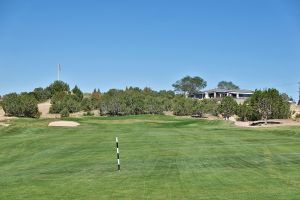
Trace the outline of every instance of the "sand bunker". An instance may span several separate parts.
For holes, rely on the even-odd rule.
[[[58,127],[76,127],[80,125],[79,123],[71,121],[56,121],[49,123],[48,127],[49,126]]]
[[[300,126],[300,121],[288,119],[271,119],[273,120],[268,120],[268,124],[266,125],[265,126],[264,121],[245,122],[240,121],[236,121],[233,123],[237,126],[242,127],[270,127],[287,126]]]
[[[11,125],[6,123],[0,122],[0,126],[2,126],[7,127]]]

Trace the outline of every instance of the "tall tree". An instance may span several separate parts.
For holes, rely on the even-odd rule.
[[[239,89],[239,86],[235,85],[233,82],[229,81],[221,81],[219,82],[217,87],[220,89],[229,89],[227,90]]]
[[[54,81],[53,83],[49,85],[46,89],[47,90],[51,93],[51,97],[54,96],[55,93],[64,92],[69,92],[70,90],[70,88],[68,84],[62,81]]]
[[[81,101],[83,98],[83,93],[76,84],[75,86],[72,90],[73,94],[77,97],[78,101]]]
[[[193,96],[199,93],[201,89],[205,88],[207,86],[207,82],[203,79],[202,78],[197,76],[193,77],[189,76],[186,76],[180,80],[176,81],[172,86],[174,87],[174,90],[187,96]]]

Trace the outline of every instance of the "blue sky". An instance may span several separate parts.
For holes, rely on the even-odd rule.
[[[232,81],[242,88],[250,89],[275,87],[297,98],[297,83],[300,79],[300,0],[247,0],[243,1],[219,0],[180,0],[135,0],[94,1],[90,0],[65,1],[61,0],[27,1],[0,0],[0,94],[16,91],[29,91],[38,86],[44,87],[56,79],[56,66],[59,62],[62,66],[61,78],[72,86],[79,85],[83,91],[90,91],[95,88],[105,91],[111,88],[124,88],[128,86],[150,87],[157,90],[164,89],[172,89],[172,83],[186,75],[199,76],[207,80],[209,89],[215,87],[219,81],[224,80]]]

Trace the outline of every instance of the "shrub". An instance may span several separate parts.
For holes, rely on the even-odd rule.
[[[89,98],[83,98],[82,102],[81,103],[81,108],[85,111],[90,111],[94,109],[94,106],[92,100]]]
[[[81,107],[81,103],[77,101],[77,97],[76,97],[72,95],[67,95],[63,100],[62,105],[63,103],[63,106],[67,108],[70,113],[72,113],[80,111]]]
[[[82,115],[87,116],[94,116],[94,113],[90,111],[87,112]]]
[[[224,97],[221,101],[221,104],[219,106],[219,111],[225,119],[227,119],[233,115],[236,114],[237,109],[238,105],[236,101],[231,97],[229,96]]]
[[[280,119],[289,118],[291,114],[290,111],[290,105],[287,98],[286,99],[285,95],[281,95],[276,89],[268,89],[266,90],[256,90],[251,98],[245,102],[244,103],[244,104],[239,106],[238,113],[237,113],[240,119],[243,120],[257,120],[264,119],[266,124],[268,119]]]
[[[100,104],[101,94],[99,88],[98,90],[94,89],[93,93],[91,95],[91,99],[93,106],[93,108],[97,109],[100,108]]]
[[[237,110],[237,114],[239,118],[239,120],[244,121],[253,120],[253,108],[250,106],[248,101],[246,101],[242,104],[239,104]]]
[[[23,116],[28,117],[39,118],[40,114],[38,110],[38,103],[36,99],[31,95],[27,94],[23,94],[25,95],[21,95],[20,98],[22,100],[20,100],[22,104],[22,108]]]
[[[65,117],[69,117],[70,114],[68,109],[67,108],[63,108],[65,109],[62,109],[60,113],[62,118]]]
[[[194,100],[190,98],[185,98],[187,97],[179,95],[175,97],[173,101],[173,111],[174,115],[185,116],[194,114],[193,113],[193,108]]]
[[[70,89],[68,84],[62,81],[55,81],[47,87],[46,90],[50,92],[50,96],[53,97],[54,95],[55,94],[61,92],[66,92],[64,93],[70,92]]]
[[[219,105],[217,100],[213,99],[204,99],[200,102],[202,102],[205,115],[206,114],[210,114],[216,116],[219,114],[218,107]]]
[[[81,107],[81,103],[77,101],[77,97],[73,95],[60,92],[61,93],[56,93],[52,98],[51,100],[52,104],[50,108],[50,113],[59,113],[65,108],[71,113],[77,112],[80,111]]]
[[[72,89],[72,93],[76,96],[77,100],[78,101],[82,101],[83,97],[83,92],[79,89],[77,85]]]
[[[47,99],[51,98],[51,94],[49,90],[44,89],[40,87],[39,88],[35,88],[33,92],[32,92],[34,96],[37,100],[38,102],[42,102],[47,100]]]
[[[268,118],[269,119],[274,119],[278,118],[279,119],[288,118],[290,115],[290,105],[279,92],[275,89],[268,89],[266,90],[256,90],[253,95],[250,99],[250,105],[254,111],[253,114],[252,118],[256,120],[260,119],[264,119],[266,123]]]
[[[145,113],[150,114],[162,114],[164,110],[163,99],[156,97],[150,96],[146,98],[144,103],[145,103],[144,107],[145,111]]]
[[[111,89],[101,98],[100,107],[100,114],[103,115],[124,115],[125,113],[126,108],[124,99],[123,98],[124,95],[122,90]]]
[[[37,104],[38,103],[36,99],[31,95],[27,93],[24,93],[19,95],[15,93],[11,93],[4,96],[3,99],[2,104],[4,112],[9,116],[24,117],[39,117],[40,115]]]

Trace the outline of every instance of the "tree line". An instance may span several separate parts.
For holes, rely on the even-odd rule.
[[[203,117],[206,114],[218,116],[219,115],[227,119],[233,115],[237,115],[242,121],[253,120],[279,118],[288,118],[290,115],[290,105],[285,94],[280,94],[276,89],[256,90],[251,98],[247,99],[243,104],[239,104],[231,97],[225,97],[220,101],[213,99],[205,99],[201,100],[187,97],[194,95],[208,83],[199,77],[185,77],[173,84],[174,91],[168,90],[155,91],[147,87],[143,89],[136,87],[129,87],[123,90],[113,89],[103,93],[95,89],[90,95],[84,95],[77,85],[71,90],[68,84],[62,81],[56,81],[45,88],[35,88],[32,92],[19,94],[13,93],[4,95],[1,103],[6,115],[21,117],[39,117],[38,103],[51,99],[50,113],[59,113],[63,117],[68,117],[70,113],[78,112],[83,110],[88,113],[93,110],[99,110],[101,115],[109,115],[113,116],[124,115],[153,114],[161,114],[165,111],[173,112],[174,115],[183,116]],[[221,87],[239,87],[230,82],[223,82],[218,85]]]

